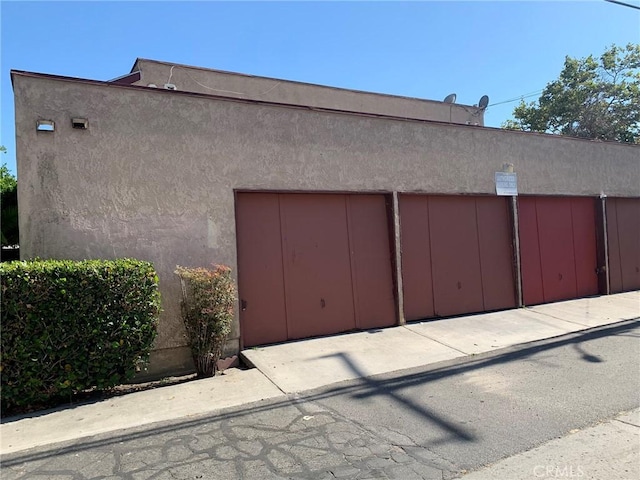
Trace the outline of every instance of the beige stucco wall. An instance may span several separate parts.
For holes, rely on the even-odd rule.
[[[178,90],[235,98],[250,99],[320,108],[395,116],[405,118],[439,121],[459,124],[484,125],[484,110],[471,106],[456,104],[450,104],[438,101],[396,96],[316,85],[305,83],[192,67],[142,59],[138,59],[134,65],[133,70],[139,70],[142,78],[135,84],[143,86],[153,84],[162,89],[167,82],[175,85]]]
[[[314,111],[304,108],[262,105],[249,102],[207,98],[181,93],[14,74],[19,188],[21,251],[23,258],[111,258],[127,256],[152,261],[160,276],[164,310],[151,371],[160,374],[166,366],[172,373],[190,365],[179,314],[180,285],[173,272],[176,265],[204,266],[213,262],[227,264],[236,272],[234,190],[337,191],[384,191],[471,194],[493,194],[495,173],[506,161],[515,165],[521,194],[640,196],[640,147],[472,127]],[[40,118],[55,120],[55,133],[35,132],[35,121]],[[78,116],[89,118],[89,130],[72,130],[70,118]],[[237,348],[238,326],[236,322],[231,346]]]

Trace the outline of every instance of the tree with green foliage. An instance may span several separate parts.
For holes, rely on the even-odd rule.
[[[3,164],[0,168],[0,192],[4,193],[5,192],[16,188],[17,184],[17,180],[9,170],[6,164]]]
[[[635,144],[640,144],[640,44],[629,44],[625,47],[610,46],[598,59],[592,55],[581,59],[565,57],[564,67],[558,79],[548,83],[537,101],[528,103],[522,101],[513,111],[514,119],[506,121],[501,127],[508,129],[549,133],[584,138]]]
[[[9,170],[5,163],[0,168],[0,222],[1,246],[10,246],[17,245],[19,241],[18,220],[17,187],[17,181],[15,177]],[[6,148],[0,145],[0,152],[6,153]]]

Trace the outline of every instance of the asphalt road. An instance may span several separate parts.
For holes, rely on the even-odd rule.
[[[640,319],[598,329],[464,359],[378,377],[349,382],[282,400],[254,404],[208,417],[195,418],[187,422],[160,424],[147,428],[94,437],[79,442],[22,452],[2,458],[2,480],[25,479],[81,480],[88,479],[328,479],[396,478],[405,480],[454,478],[484,465],[515,454],[640,406]],[[347,355],[341,359],[357,372],[358,367]]]

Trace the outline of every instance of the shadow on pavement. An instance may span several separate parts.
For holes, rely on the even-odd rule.
[[[327,356],[328,357],[339,357],[347,366],[351,370],[360,377],[360,384],[359,388],[365,388],[365,392],[352,395],[356,399],[364,398],[370,395],[384,395],[389,397],[395,401],[410,409],[459,440],[469,441],[473,441],[474,437],[471,433],[449,421],[441,416],[435,414],[423,406],[409,399],[398,395],[397,390],[405,387],[387,387],[385,380],[376,380],[375,377],[366,377],[364,373],[352,359],[346,353],[341,353]]]
[[[12,466],[28,461],[43,460],[64,453],[82,452],[92,448],[112,445],[130,440],[153,437],[155,435],[206,424],[212,421],[226,420],[266,411],[289,407],[297,403],[320,400],[334,396],[351,394],[353,398],[360,399],[372,396],[387,396],[406,407],[413,410],[456,439],[473,442],[474,436],[451,420],[430,411],[424,406],[402,397],[398,392],[403,389],[448,377],[492,366],[525,359],[542,352],[549,351],[566,346],[573,346],[586,362],[603,362],[601,358],[586,352],[583,343],[600,338],[611,336],[640,336],[632,331],[640,326],[640,317],[615,324],[563,336],[476,355],[449,360],[438,364],[422,367],[421,371],[400,376],[396,373],[386,374],[356,380],[346,381],[331,387],[326,387],[281,400],[265,400],[249,406],[233,407],[225,411],[205,414],[197,419],[185,421],[171,421],[137,428],[133,431],[116,434],[102,434],[96,437],[67,442],[2,456],[2,466]],[[352,362],[347,354],[339,354],[343,361],[356,373],[361,373],[358,366]],[[384,378],[391,375],[396,375],[390,378]]]

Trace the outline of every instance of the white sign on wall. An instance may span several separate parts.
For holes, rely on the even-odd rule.
[[[517,185],[517,173],[497,172],[495,174],[496,194],[499,196],[518,196]]]

